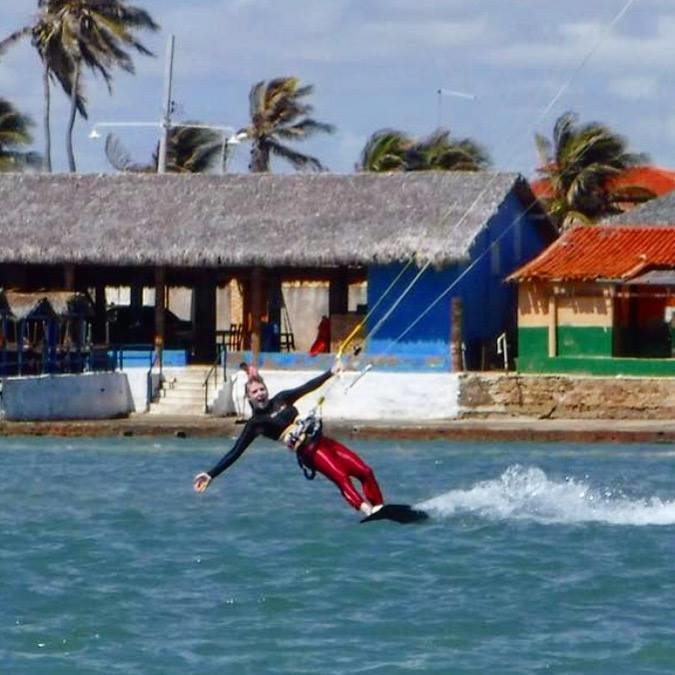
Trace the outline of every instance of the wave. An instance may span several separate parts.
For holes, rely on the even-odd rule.
[[[614,490],[593,488],[584,482],[570,478],[551,480],[540,468],[515,465],[510,467],[497,479],[479,482],[468,490],[453,490],[416,505],[437,517],[447,517],[462,514],[471,514],[494,520],[516,519],[533,521],[547,524],[552,523],[570,524],[596,522],[618,525],[630,525],[635,526],[675,524],[675,501],[665,501],[657,497],[631,499]]]

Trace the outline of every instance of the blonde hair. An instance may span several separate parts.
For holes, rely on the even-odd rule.
[[[246,385],[245,389],[247,396],[249,392],[249,386],[254,383],[258,383],[263,385],[267,389],[266,384],[264,380],[257,370],[251,366],[249,369],[249,376]]]

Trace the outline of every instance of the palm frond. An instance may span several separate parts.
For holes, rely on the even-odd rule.
[[[323,171],[326,169],[317,158],[296,151],[275,141],[270,141],[269,146],[272,153],[277,156],[282,158],[291,163],[293,167],[300,170],[305,169],[316,171]]]
[[[394,171],[404,169],[404,156],[413,143],[411,138],[401,131],[390,129],[382,129],[373,133],[367,141],[361,153],[358,168],[364,171]]]
[[[409,140],[403,145],[399,145],[397,149],[402,161],[400,168],[406,171],[475,171],[488,168],[491,162],[488,151],[471,138],[454,140],[447,129],[440,128],[433,131],[426,137],[416,140]],[[386,144],[395,142],[395,138],[388,137],[386,130],[380,139],[376,135],[374,140],[383,144],[385,150]]]
[[[269,171],[269,151],[289,161],[296,168],[305,168],[309,166],[320,171],[323,167],[317,159],[292,150],[280,142],[302,140],[319,132],[332,133],[335,129],[332,125],[315,120],[310,116],[314,107],[303,99],[313,92],[313,86],[308,84],[302,85],[297,77],[279,77],[255,83],[249,93],[250,126],[245,129],[247,135],[252,141],[250,169],[254,171]]]
[[[203,128],[199,126],[187,126],[191,124],[199,125],[199,122],[187,122],[180,126],[172,128],[169,133],[168,152],[171,170],[183,173],[203,173],[211,169],[218,164],[224,151],[225,155],[222,159],[226,162],[228,150],[227,144],[223,145],[223,136],[215,130]]]
[[[334,133],[335,126],[327,123],[323,123],[312,119],[307,118],[290,126],[282,127],[277,130],[277,135],[281,138],[302,140],[319,132],[326,133]]]
[[[260,81],[253,85],[249,93],[249,113],[252,120],[255,120],[256,117],[260,112],[264,98],[265,81]]]
[[[28,168],[35,168],[41,162],[41,158],[36,152],[23,152],[20,148],[33,142],[29,129],[34,124],[29,117],[20,113],[9,101],[0,98],[0,171],[21,171]]]
[[[539,159],[540,165],[540,170],[548,166],[552,161],[552,145],[549,139],[542,134],[536,133],[535,136],[535,144]]]
[[[305,85],[296,87],[295,94],[296,98],[302,98],[311,95],[314,91],[314,86],[310,84]]]
[[[108,160],[115,169],[122,172],[143,173],[155,172],[156,167],[150,164],[144,165],[136,162],[132,159],[130,154],[116,136],[111,133],[106,136],[105,147],[105,153]]]
[[[57,39],[61,47],[72,61],[82,60],[88,69],[102,76],[110,91],[113,68],[120,68],[130,73],[134,72],[133,60],[124,47],[128,46],[145,55],[153,55],[135,37],[134,32],[139,29],[157,31],[159,27],[145,10],[129,5],[121,0],[41,0],[39,4],[42,10],[41,21],[52,29],[50,39]]]
[[[546,204],[549,213],[564,227],[569,220],[567,213],[572,214],[571,218],[578,221],[582,217],[589,221],[618,212],[617,200],[612,192],[611,180],[625,172],[627,168],[649,160],[645,154],[628,152],[628,141],[604,124],[597,122],[579,123],[577,114],[567,111],[555,122],[552,142],[540,137],[536,140],[538,148],[546,151],[547,162],[537,170],[548,179],[554,196]]]
[[[7,100],[0,98],[0,145],[10,146],[31,144],[32,140],[29,129],[33,124],[32,120],[27,116],[23,115]]]
[[[31,35],[32,31],[32,26],[27,26],[14,32],[7,37],[0,41],[0,56],[4,54],[9,48],[18,42],[25,37]]]

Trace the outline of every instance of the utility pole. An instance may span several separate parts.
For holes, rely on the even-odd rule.
[[[166,173],[167,165],[167,150],[169,133],[171,126],[172,104],[172,85],[175,36],[172,34],[169,38],[165,66],[164,96],[162,117],[160,121],[160,140],[158,162],[158,167],[157,171],[161,174]]]

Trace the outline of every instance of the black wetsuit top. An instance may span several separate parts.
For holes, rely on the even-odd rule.
[[[253,415],[247,422],[235,444],[208,473],[213,479],[234,463],[243,453],[256,437],[261,435],[277,441],[285,429],[290,426],[298,415],[298,411],[293,404],[299,399],[319,387],[331,377],[332,373],[330,370],[296,388],[282,391],[271,398],[263,409],[255,409]]]

